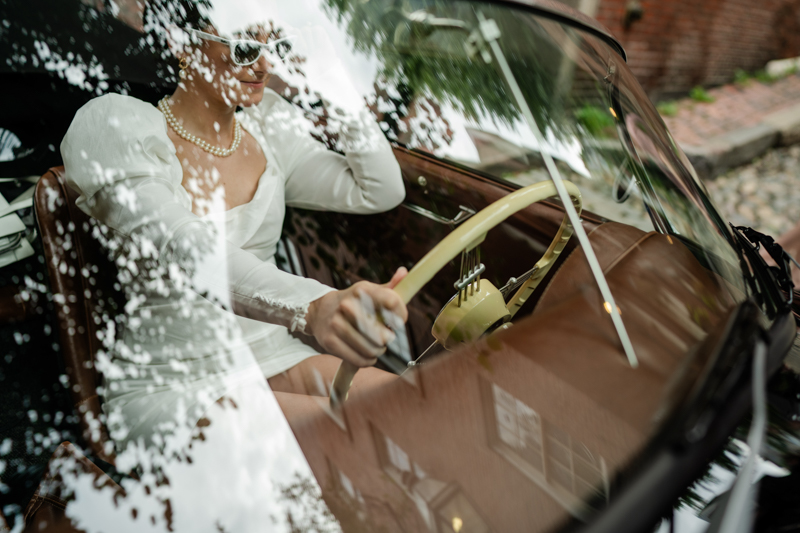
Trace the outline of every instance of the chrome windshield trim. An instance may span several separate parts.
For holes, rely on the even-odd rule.
[[[468,207],[461,205],[459,207],[459,213],[451,219],[445,217],[415,204],[404,202],[400,205],[408,210],[442,224],[454,227],[464,222],[476,213],[476,211]]]

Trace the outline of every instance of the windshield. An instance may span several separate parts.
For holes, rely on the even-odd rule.
[[[0,438],[0,489],[13,497],[3,511],[13,528],[32,520],[47,502],[58,502],[61,519],[87,531],[548,531],[574,520],[587,520],[612,499],[612,485],[699,382],[729,311],[749,294],[729,228],[618,51],[600,32],[543,11],[467,0],[121,1],[119,2],[65,2],[49,16],[11,2],[2,14],[6,91],[41,115],[43,127],[15,108],[0,114],[0,165],[16,189],[1,189],[9,203],[22,202],[20,176],[45,173],[35,193],[36,219],[22,211],[17,231],[28,246],[2,280],[24,287],[19,300],[39,302],[37,319],[7,328],[3,338],[15,420]],[[32,380],[21,357],[45,352],[42,375]],[[336,387],[350,371],[352,391]],[[38,79],[44,93],[27,94]],[[376,356],[357,360],[363,348]]]
[[[332,36],[333,48],[344,60],[342,65],[365,98],[371,99],[388,137],[409,148],[424,151],[521,186],[549,179],[541,154],[547,150],[556,161],[563,177],[580,186],[586,209],[647,231],[655,230],[683,238],[735,287],[744,289],[726,223],[717,215],[704,188],[686,158],[664,127],[662,120],[619,54],[601,38],[553,20],[503,7],[481,6],[466,2],[420,2],[404,4],[402,8],[377,3],[366,6],[348,2],[328,2],[328,11],[338,22],[338,27],[303,24],[301,16],[284,7],[286,20],[297,24],[299,34],[317,32]],[[489,52],[474,45],[479,15],[497,22],[501,48],[545,139],[540,147],[497,64],[482,57]],[[326,86],[308,83],[325,97]]]

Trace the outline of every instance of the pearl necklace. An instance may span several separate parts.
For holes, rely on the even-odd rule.
[[[202,139],[188,132],[178,121],[173,114],[170,106],[167,101],[169,97],[165,97],[158,102],[158,108],[164,115],[167,122],[177,135],[186,140],[195,144],[205,151],[219,157],[227,157],[234,153],[237,149],[241,141],[242,131],[239,121],[234,116],[234,138],[230,148],[224,148],[213,145]]]

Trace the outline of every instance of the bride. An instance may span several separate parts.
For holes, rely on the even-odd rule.
[[[273,65],[269,59],[268,31],[262,26],[252,26],[235,35],[220,35],[201,4],[185,0],[153,0],[145,10],[145,28],[169,49],[180,80],[173,94],[161,100],[157,107],[132,97],[112,94],[93,99],[78,112],[61,145],[68,184],[80,193],[77,206],[115,231],[120,279],[127,294],[126,328],[103,337],[107,350],[98,355],[98,367],[104,378],[104,408],[118,453],[133,441],[144,446],[163,441],[163,434],[195,426],[215,402],[234,396],[241,387],[266,387],[265,378],[277,393],[323,395],[341,359],[362,367],[373,365],[395,334],[375,316],[375,309],[391,312],[405,322],[407,310],[392,288],[406,273],[402,267],[387,285],[362,282],[338,291],[316,281],[281,272],[274,263],[286,206],[364,214],[391,210],[405,198],[400,170],[387,140],[366,113],[341,128],[344,156],[328,150],[312,138],[299,111],[266,86]],[[373,368],[359,373],[352,391],[386,381],[390,375]],[[295,334],[313,337],[328,355],[321,355]]]

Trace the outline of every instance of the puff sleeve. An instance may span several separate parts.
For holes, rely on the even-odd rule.
[[[285,273],[272,264],[226,241],[215,225],[191,212],[191,198],[181,185],[183,173],[172,143],[167,135],[165,119],[155,107],[134,98],[118,95],[107,95],[90,101],[78,111],[61,145],[68,185],[81,194],[76,203],[79,208],[121,234],[146,243],[170,272],[176,266],[187,275],[192,288],[241,316],[286,326],[293,330],[304,330],[308,304],[334,289],[312,280]]]
[[[406,196],[400,168],[389,143],[372,117],[366,110],[357,118],[342,128],[345,156],[329,150],[321,143],[311,137],[308,123],[300,111],[271,90],[266,90],[262,102],[257,106],[245,111],[258,123],[286,178],[285,188],[287,205],[315,210],[328,210],[347,213],[366,214],[387,211],[399,205]]]

